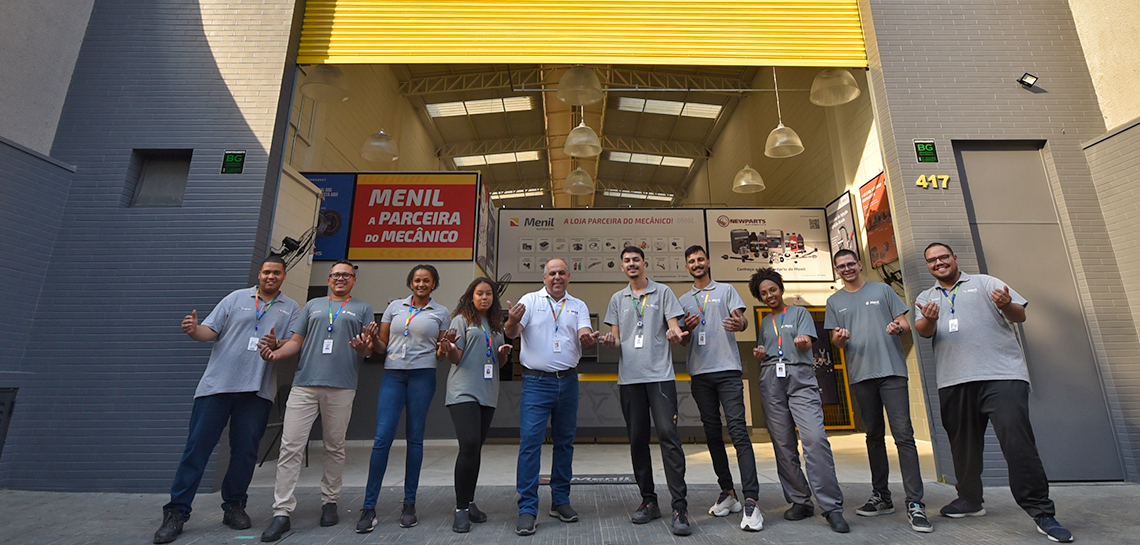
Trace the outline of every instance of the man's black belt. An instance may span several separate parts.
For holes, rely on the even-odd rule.
[[[559,379],[577,374],[576,368],[573,368],[566,370],[554,372],[550,372],[540,371],[524,367],[523,368],[522,373],[525,374],[535,376],[555,378]]]

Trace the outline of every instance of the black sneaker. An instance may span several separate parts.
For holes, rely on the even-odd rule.
[[[518,521],[515,532],[518,536],[529,536],[535,534],[535,521],[536,517],[534,514],[526,513],[519,513]]]
[[[952,518],[977,517],[983,516],[987,513],[981,504],[973,504],[961,498],[957,498],[940,510],[940,514],[945,517]]]
[[[894,513],[895,510],[891,501],[882,497],[878,492],[874,492],[864,505],[856,510],[856,514],[860,516],[870,517]]]
[[[646,500],[638,508],[631,517],[631,522],[635,524],[645,524],[654,519],[659,519],[661,515],[659,508],[656,502],[651,500]]]
[[[182,533],[184,521],[182,514],[175,509],[164,510],[163,522],[154,535],[152,543],[159,544],[171,543]]]
[[[339,517],[337,511],[337,503],[327,503],[322,505],[322,512],[319,523],[320,527],[328,527],[336,525],[339,523]]]
[[[414,504],[403,504],[401,515],[399,521],[399,526],[403,528],[410,528],[417,525],[418,521]]]
[[[360,517],[355,529],[356,533],[371,533],[378,523],[375,509],[362,509]]]
[[[672,531],[674,535],[685,536],[691,535],[692,531],[688,520],[687,511],[683,510],[677,510],[679,511],[674,511],[672,519]]]
[[[914,531],[925,533],[929,533],[935,531],[925,512],[925,508],[921,503],[911,502],[907,506],[907,516],[911,526]]]
[[[478,508],[474,502],[470,502],[468,509],[468,517],[471,522],[476,523],[485,523],[488,519],[487,514],[478,509]]]
[[[469,509],[456,509],[455,511],[452,531],[456,533],[468,533],[471,528],[471,521],[469,517]]]
[[[579,515],[568,503],[566,504],[552,506],[549,515],[558,519],[563,522],[570,523],[579,522]]]
[[[274,542],[280,540],[283,534],[290,530],[290,518],[287,516],[274,516],[268,528],[261,534],[261,542]]]
[[[813,515],[815,510],[812,506],[800,504],[793,504],[791,508],[784,512],[784,519],[791,521],[797,521],[805,519]]]
[[[848,524],[845,520],[840,510],[837,510],[823,515],[828,522],[832,531],[839,533],[846,533],[850,532],[850,528]]]
[[[235,530],[243,530],[251,527],[252,521],[241,505],[232,505],[228,506],[223,506],[224,515],[223,516],[223,524]]]
[[[1048,516],[1040,516],[1035,519],[1038,531],[1048,537],[1051,541],[1067,543],[1072,542],[1074,538],[1071,533],[1058,522],[1054,517]]]

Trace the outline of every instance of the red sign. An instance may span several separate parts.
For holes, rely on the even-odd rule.
[[[357,180],[348,257],[354,260],[472,260],[473,252],[477,203],[478,173],[393,173],[389,174],[359,174]]]
[[[869,259],[873,268],[899,259],[884,174],[882,173],[859,188],[866,233]]]

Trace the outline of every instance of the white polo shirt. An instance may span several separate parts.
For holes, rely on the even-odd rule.
[[[585,303],[567,293],[561,301],[553,301],[545,287],[537,291],[526,294],[519,301],[526,309],[520,323],[522,327],[520,360],[526,368],[546,372],[555,372],[567,370],[576,367],[581,356],[581,347],[577,333],[580,328],[591,328],[589,311]],[[554,352],[555,340],[559,341],[560,352]]]

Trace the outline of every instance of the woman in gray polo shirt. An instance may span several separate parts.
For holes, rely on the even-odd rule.
[[[452,364],[448,377],[445,403],[451,414],[459,445],[454,474],[456,505],[453,532],[468,533],[471,522],[484,522],[488,519],[473,502],[481,462],[481,448],[487,436],[496,407],[499,387],[499,367],[509,354],[512,345],[504,344],[502,312],[496,283],[488,278],[478,277],[470,284],[457,303],[449,329],[439,343],[440,350]]]
[[[431,294],[439,284],[439,274],[432,265],[418,264],[407,275],[407,286],[413,291],[411,296],[391,302],[383,314],[379,334],[373,341],[377,351],[386,349],[385,370],[378,396],[377,429],[370,464],[364,502],[356,531],[361,534],[371,532],[377,523],[375,509],[400,415],[406,411],[406,429],[407,441],[404,498],[399,526],[407,528],[417,525],[415,502],[423,456],[423,441],[428,410],[436,385],[437,344],[447,326],[448,309],[431,299]]]

